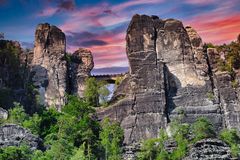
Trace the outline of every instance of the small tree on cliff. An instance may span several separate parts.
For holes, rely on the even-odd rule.
[[[98,107],[100,105],[99,101],[104,105],[106,105],[108,96],[109,96],[110,92],[106,86],[107,83],[103,81],[99,82],[95,79],[96,78],[91,77],[86,80],[85,85],[86,87],[84,91],[84,96],[86,100],[91,106]]]
[[[120,160],[122,151],[121,152],[121,147],[123,139],[123,131],[119,124],[115,122],[110,122],[110,120],[108,119],[104,119],[104,120],[102,123],[102,130],[100,133],[100,135],[101,143],[104,149],[105,153],[105,159],[108,160]]]
[[[85,83],[86,89],[85,87],[84,93],[84,97],[85,97],[87,102],[92,106],[96,107],[99,106],[99,96],[98,89],[99,91],[99,86],[95,78],[91,77],[87,79]]]

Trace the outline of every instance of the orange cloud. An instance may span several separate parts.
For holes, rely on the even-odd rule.
[[[239,32],[240,34],[240,14],[236,14],[223,17],[217,17],[214,15],[208,14],[210,15],[207,15],[196,17],[192,20],[186,22],[195,28],[198,32],[205,42],[211,42],[217,44],[228,43],[231,41],[235,40]]]

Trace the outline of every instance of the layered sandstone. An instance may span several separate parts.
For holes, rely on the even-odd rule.
[[[72,55],[69,55],[69,72],[70,90],[71,94],[74,94],[80,96],[78,97],[82,97],[83,95],[84,87],[84,83],[86,79],[86,78],[90,76],[90,73],[93,68],[94,65],[93,58],[91,51],[83,48],[79,48],[79,49],[75,51]]]
[[[218,98],[215,94],[215,88],[209,68],[207,57],[203,50],[202,40],[195,30],[190,27],[184,28],[182,22],[172,19],[162,20],[155,16],[150,17],[145,15],[134,15],[129,25],[126,38],[127,46],[127,55],[129,60],[130,72],[128,76],[122,81],[114,95],[115,100],[118,96],[125,97],[108,108],[100,110],[98,113],[99,118],[107,117],[119,121],[124,130],[124,141],[126,145],[151,137],[157,137],[160,128],[166,128],[169,122],[176,118],[181,117],[183,122],[192,123],[197,117],[204,116],[208,117],[214,124],[217,130],[221,129],[223,125],[220,106],[218,103]]]

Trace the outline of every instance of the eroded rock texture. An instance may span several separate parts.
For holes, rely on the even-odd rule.
[[[230,129],[235,128],[239,130],[240,130],[240,101],[239,97],[240,97],[239,93],[240,89],[239,85],[234,85],[234,83],[239,84],[240,80],[238,72],[235,76],[235,81],[228,71],[220,71],[217,66],[217,60],[224,57],[221,57],[221,53],[218,53],[216,49],[210,47],[207,51],[211,68],[213,75],[214,83],[217,89],[217,93],[219,97],[219,103],[221,107],[222,111],[222,113],[224,116],[224,126]]]
[[[42,142],[40,138],[32,134],[27,130],[20,126],[13,124],[6,124],[0,127],[0,149],[1,147],[14,146],[20,146],[21,144],[25,144],[29,145],[32,150],[36,149],[40,149],[42,146]]]
[[[219,159],[224,160],[228,160],[232,158],[231,155],[229,146],[228,146],[223,142],[221,140],[215,139],[203,139],[203,140],[196,142],[191,148],[189,152],[189,156],[183,159],[186,160],[214,160]]]
[[[90,73],[94,65],[93,58],[91,51],[83,48],[80,48],[71,55],[69,55],[69,74],[70,88],[70,92],[73,94],[75,94],[81,97],[83,96],[84,87],[84,83],[86,79],[86,78],[90,76]]]
[[[203,45],[200,37],[195,30],[190,27],[184,28],[182,22],[172,19],[162,20],[155,16],[150,17],[145,15],[135,15],[129,25],[126,38],[127,46],[127,54],[130,66],[130,72],[120,85],[115,93],[114,98],[118,95],[123,98],[107,109],[100,110],[98,113],[100,120],[104,117],[109,117],[120,122],[124,130],[124,141],[126,145],[151,137],[157,137],[160,128],[165,128],[170,121],[181,116],[183,122],[193,123],[197,117],[204,116],[208,117],[214,124],[217,130],[222,129],[222,118],[218,101],[218,97],[214,95],[215,88],[209,68],[207,56],[203,51]]]
[[[32,80],[34,85],[38,88],[40,96],[40,103],[47,106],[54,106],[59,109],[65,102],[65,96],[67,89],[67,63],[65,59],[66,48],[66,44],[65,35],[61,30],[54,26],[47,24],[38,24],[35,34],[35,41],[34,54],[32,68],[32,73],[33,75]]]

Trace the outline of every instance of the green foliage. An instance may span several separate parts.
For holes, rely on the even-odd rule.
[[[31,158],[31,151],[28,146],[24,145],[22,145],[18,147],[14,146],[11,146],[3,148],[0,148],[0,159],[3,160],[30,160]]]
[[[58,117],[62,114],[60,113],[56,110],[57,109],[51,108],[47,110],[43,110],[43,111],[39,113],[40,118],[41,116],[40,130],[41,130],[40,134],[39,134],[41,138],[45,138],[48,135],[55,133],[57,133],[58,129],[57,122]]]
[[[71,158],[70,160],[87,160],[87,157],[84,152],[85,152],[86,149],[85,144],[84,142],[75,152],[75,153]]]
[[[99,86],[95,78],[91,77],[87,79],[85,83],[84,97],[85,97],[87,102],[92,106],[96,107],[99,106],[99,96],[98,89],[99,91]]]
[[[231,84],[233,88],[237,88],[239,84],[237,79],[234,79],[231,83]]]
[[[101,101],[101,105],[106,106],[107,104],[108,97],[110,93],[106,85],[107,83],[103,81],[99,82],[97,82],[97,80],[93,77],[91,77],[86,80],[85,85],[84,96],[86,100],[91,106],[98,107],[100,105],[99,101],[100,103]]]
[[[215,48],[215,46],[211,43],[204,43],[203,48],[204,52],[207,52],[207,49],[210,48]]]
[[[158,152],[158,147],[157,145],[158,139],[149,139],[145,141],[144,141],[142,145],[141,150],[138,154],[138,159],[141,160],[152,160],[156,159]],[[161,156],[162,158],[162,155]]]
[[[232,156],[236,157],[240,156],[240,138],[239,133],[235,130],[229,130],[225,129],[221,131],[220,135],[220,139],[227,143],[229,146],[230,144]]]
[[[214,101],[214,96],[213,92],[207,92],[207,98],[212,101],[213,99]]]
[[[33,114],[33,116],[31,117],[28,118],[30,119],[25,120],[22,125],[23,125],[23,127],[30,129],[33,134],[39,135],[41,132],[41,127],[40,127],[42,119],[38,114]]]
[[[191,130],[194,136],[194,140],[193,141],[195,142],[202,139],[207,138],[211,138],[216,137],[216,134],[214,130],[213,126],[209,121],[208,119],[204,117],[202,117],[198,118],[193,124],[192,123]]]
[[[14,103],[14,108],[10,109],[9,112],[9,117],[7,121],[7,122],[12,123],[18,124],[22,125],[23,122],[29,118],[27,114],[26,114],[24,109],[23,106],[22,106],[18,103]]]
[[[73,144],[68,141],[64,139],[60,139],[56,141],[52,144],[50,149],[46,151],[45,155],[48,159],[59,160],[69,160],[71,157],[73,153],[74,148]]]
[[[108,160],[120,160],[121,158],[121,152],[122,154],[121,146],[123,139],[123,131],[119,125],[118,123],[114,122],[110,122],[110,120],[108,119],[104,119],[104,120],[102,123],[102,130],[100,133],[101,143],[104,149],[105,153],[105,159]]]
[[[118,76],[115,81],[115,89],[118,87],[124,78],[119,76]]]
[[[162,128],[160,131],[159,138],[155,138],[149,139],[143,142],[142,146],[141,147],[140,152],[138,152],[137,157],[140,160],[152,160],[156,159],[159,160],[163,159],[166,160],[170,159],[170,158],[169,154],[165,151],[164,147],[164,143],[167,139],[168,141],[168,137],[166,133]]]
[[[68,96],[68,103],[64,106],[62,110],[63,112],[75,117],[80,118],[84,117],[84,115],[88,115],[89,114],[94,113],[94,109],[86,102],[82,99],[77,98],[79,97],[74,96],[70,96],[72,95]]]

